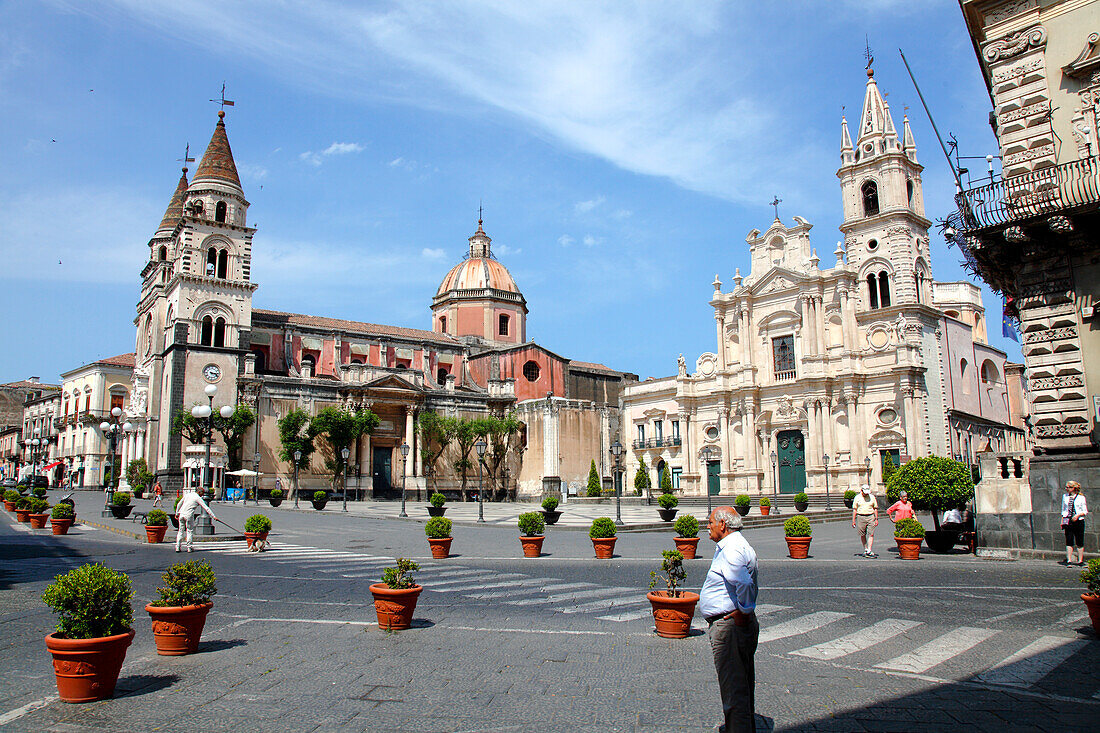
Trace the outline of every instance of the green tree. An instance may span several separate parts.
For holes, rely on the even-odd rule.
[[[190,410],[181,408],[175,414],[172,422],[171,433],[175,435],[181,435],[191,443],[199,445],[205,444],[206,438],[207,421],[193,416]]]
[[[647,467],[643,458],[639,456],[639,467],[634,478],[634,487],[637,495],[641,495],[646,490],[650,488],[651,483]]]
[[[939,513],[947,509],[964,504],[974,496],[974,489],[970,469],[966,464],[941,456],[929,456],[911,460],[895,471],[887,484],[887,496],[890,503],[896,502],[902,490],[906,491],[915,509],[931,511],[937,532],[939,529]]]
[[[660,489],[663,494],[671,494],[673,490],[668,467],[667,465],[662,468],[660,479]]]
[[[149,472],[147,463],[144,458],[138,458],[130,461],[126,469],[126,475],[127,481],[131,488],[138,492],[144,492],[152,482],[154,476]]]
[[[884,484],[888,485],[890,479],[897,469],[897,467],[894,463],[892,455],[888,453],[884,455],[882,463],[882,475]]]
[[[278,427],[281,447],[279,453],[280,459],[294,466],[294,452],[301,451],[301,457],[297,464],[299,470],[306,468],[310,465],[310,458],[315,448],[313,440],[315,436],[309,414],[304,410],[299,408],[289,412],[278,421]],[[297,485],[293,489],[297,493]]]
[[[523,451],[522,432],[525,425],[512,412],[504,416],[491,416],[479,420],[479,427],[488,444],[485,460],[486,471],[492,486],[494,487],[492,499],[497,501],[504,500],[506,491],[505,480],[509,454]]]
[[[371,434],[380,422],[378,416],[367,408],[361,408],[354,411],[331,406],[322,409],[312,418],[308,429],[313,435],[323,437],[331,450],[332,457],[326,460],[326,466],[332,473],[332,485],[335,490],[342,482],[345,464],[342,452],[344,448],[350,448],[351,444],[364,434]]]
[[[222,417],[218,409],[213,412],[209,422],[215,432],[219,433],[226,448],[230,471],[240,469],[240,454],[245,433],[256,421],[255,413],[248,405],[240,404],[235,407],[231,417]],[[197,418],[193,416],[190,409],[180,409],[175,413],[171,430],[173,434],[181,435],[193,444],[200,445],[205,444],[208,422],[206,418]]]
[[[472,419],[457,418],[453,438],[454,443],[458,449],[458,455],[452,463],[453,468],[461,475],[461,494],[464,501],[468,499],[467,492],[468,474],[470,469],[475,465],[470,455],[477,440],[486,433],[486,428],[482,425],[480,420]]]
[[[602,489],[601,480],[596,468],[595,461],[591,460],[590,469],[587,482],[587,497],[599,497]]]
[[[437,469],[436,462],[446,449],[453,442],[457,425],[457,419],[453,417],[445,417],[430,411],[426,411],[419,414],[416,421],[416,428],[419,438],[419,446],[421,458],[427,475],[433,477],[437,476]]]

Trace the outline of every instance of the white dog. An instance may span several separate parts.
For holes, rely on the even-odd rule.
[[[249,552],[261,552],[267,549],[268,544],[268,540],[255,539],[252,544],[248,549]]]

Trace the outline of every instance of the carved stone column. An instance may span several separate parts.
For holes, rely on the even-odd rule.
[[[904,421],[906,453],[911,458],[916,456],[916,428],[914,422],[915,415],[914,400],[914,390],[912,386],[906,386],[902,388],[903,402]]]
[[[814,298],[815,321],[818,339],[817,354],[826,354],[826,348],[824,310],[823,296],[817,295]]]
[[[715,317],[717,324],[717,343],[718,365],[719,371],[724,371],[727,365],[725,335],[725,320],[724,316],[721,312],[716,310]]]
[[[689,423],[689,413],[685,410],[678,412],[678,417],[680,425],[680,434],[682,443],[681,448],[681,454],[684,458],[683,462],[685,472],[690,473],[697,473],[697,461],[692,451],[691,431],[691,427]]]
[[[405,435],[404,442],[411,447],[414,443],[413,430],[413,407],[410,405],[405,405]],[[403,469],[406,480],[414,475],[413,470],[416,461],[405,459]]]
[[[731,470],[732,453],[730,448],[729,433],[729,407],[724,405],[718,407],[720,437],[721,463],[721,473],[725,473]],[[719,477],[719,491],[721,494],[722,488],[721,474]]]

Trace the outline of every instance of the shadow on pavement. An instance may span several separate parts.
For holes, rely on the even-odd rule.
[[[58,574],[56,560],[60,558],[71,558],[72,568],[80,565],[89,555],[66,544],[63,537],[48,535],[36,536],[21,535],[0,537],[0,590],[7,590],[17,584],[51,579]]]
[[[231,639],[229,640],[217,640],[200,642],[198,653],[207,653],[220,651],[246,645],[249,643],[244,639]]]
[[[164,689],[179,681],[180,676],[173,674],[165,675],[132,675],[125,677],[120,677],[117,683],[114,698],[135,697]]]

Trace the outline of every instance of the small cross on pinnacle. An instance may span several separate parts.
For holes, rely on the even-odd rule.
[[[235,105],[234,101],[225,98],[225,93],[226,85],[224,81],[223,82],[220,95],[218,99],[211,99],[208,101],[220,104],[220,111],[219,116],[224,116],[224,107],[229,106],[233,106]]]
[[[478,222],[479,226],[481,226],[483,222],[483,207],[479,201],[479,215]]]
[[[865,50],[866,68],[870,69],[873,63],[874,59],[871,49],[869,45],[869,40],[867,36],[865,36]]]
[[[185,153],[184,158],[176,160],[183,163],[183,170],[186,171],[187,169],[187,164],[195,161],[194,158],[189,156],[189,143],[187,143],[185,149]]]
[[[775,211],[775,218],[778,222],[780,219],[778,213],[778,207],[779,203],[782,203],[782,199],[781,199],[776,195],[773,200],[770,204],[774,207]]]

